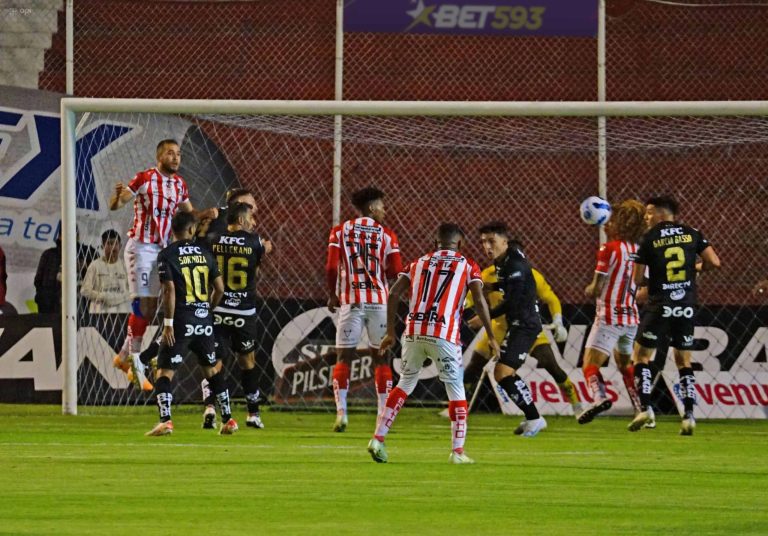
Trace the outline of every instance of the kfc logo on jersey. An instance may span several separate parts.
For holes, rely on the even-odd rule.
[[[179,255],[183,255],[202,254],[202,249],[198,246],[189,245],[187,246],[183,246],[179,247]]]
[[[221,236],[219,240],[219,244],[232,245],[238,245],[245,246],[245,237],[227,236]]]
[[[671,228],[664,228],[660,229],[660,237],[667,237],[675,235],[680,235],[684,234],[682,228],[677,227],[673,227]]]

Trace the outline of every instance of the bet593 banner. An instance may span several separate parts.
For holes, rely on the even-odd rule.
[[[345,6],[344,31],[356,32],[454,34],[512,36],[560,36],[593,37],[597,34],[598,0],[389,0],[385,2],[378,0],[350,0]]]

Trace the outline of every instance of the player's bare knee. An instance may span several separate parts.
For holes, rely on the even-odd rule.
[[[250,352],[246,354],[237,354],[237,361],[238,365],[241,370],[249,370],[253,369],[256,365],[255,356],[254,352]]]
[[[352,361],[356,355],[356,348],[337,348],[336,352],[337,362],[342,362],[350,365]]]
[[[675,361],[677,368],[686,368],[691,366],[691,352],[688,350],[680,350],[675,348],[673,353]]]
[[[494,369],[494,377],[497,382],[499,382],[508,376],[512,376],[516,374],[516,369],[508,366],[501,363],[497,363]]]

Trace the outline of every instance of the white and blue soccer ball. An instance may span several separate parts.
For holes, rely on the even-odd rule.
[[[584,200],[580,206],[580,216],[583,221],[590,225],[603,225],[609,221],[612,213],[611,206],[609,202],[597,196],[591,196]]]

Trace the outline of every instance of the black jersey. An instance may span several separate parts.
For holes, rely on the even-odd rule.
[[[158,254],[158,270],[160,282],[170,281],[174,283],[175,291],[175,301],[174,320],[180,323],[208,325],[212,325],[212,318],[209,301],[212,283],[220,274],[214,257],[208,250],[192,241],[183,240],[172,243]]]
[[[230,232],[225,230],[210,247],[214,256],[223,279],[225,289],[223,298],[216,310],[246,315],[254,313],[256,304],[256,287],[257,269],[265,252],[259,235],[250,233],[243,230]]]
[[[197,241],[203,244],[210,249],[211,245],[216,242],[221,235],[227,232],[227,220],[228,206],[225,206],[218,208],[218,216],[209,222],[204,234],[199,234],[197,237]]]
[[[648,266],[649,304],[668,303],[691,305],[696,303],[696,272],[695,267],[697,256],[709,246],[708,242],[698,230],[683,224],[672,222],[661,222],[648,231],[642,240],[637,253],[637,263]]]
[[[541,330],[541,322],[537,300],[536,286],[531,267],[524,254],[515,247],[509,247],[504,255],[494,260],[498,281],[498,290],[503,293],[503,301],[496,306],[491,312],[492,318],[505,314],[509,327],[516,326]]]

